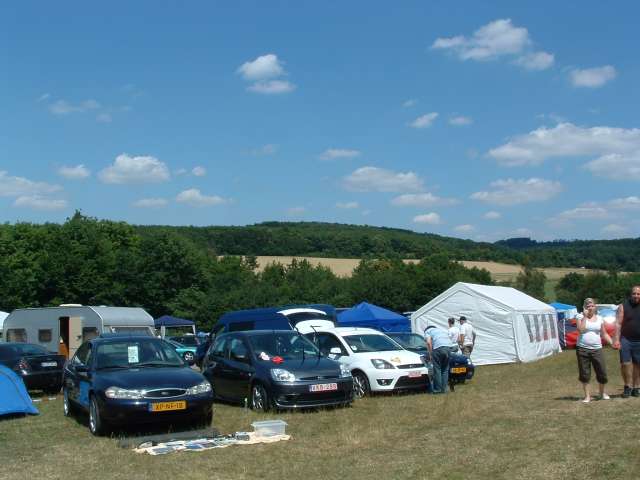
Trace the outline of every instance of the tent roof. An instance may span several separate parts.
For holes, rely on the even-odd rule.
[[[6,312],[0,311],[0,329],[2,329],[4,321],[9,314]]]
[[[153,320],[156,328],[163,326],[167,327],[186,326],[192,326],[196,324],[193,321],[167,315],[165,315]]]
[[[547,304],[536,299],[512,287],[490,286],[459,282],[454,285],[449,289],[466,289],[498,302],[515,310],[550,310],[551,307]]]
[[[363,302],[347,310],[342,312],[338,316],[339,322],[352,321],[385,320],[399,320],[406,321],[407,317],[392,311],[366,302]]]
[[[562,311],[577,309],[577,307],[573,305],[566,304],[558,302],[554,302],[549,304],[551,306],[557,310]]]
[[[338,324],[342,326],[358,326],[375,328],[384,331],[410,331],[410,323],[408,318],[395,312],[366,302],[363,302],[355,306],[338,314]]]

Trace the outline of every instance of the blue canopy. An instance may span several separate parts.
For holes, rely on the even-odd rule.
[[[558,311],[564,311],[576,309],[577,307],[573,305],[565,304],[557,302],[553,302],[555,303],[550,303],[549,305]]]
[[[185,319],[174,317],[168,315],[164,315],[154,320],[155,327],[159,328],[163,326],[166,327],[191,326],[196,325],[193,321]]]
[[[338,326],[348,326],[373,328],[385,332],[411,332],[410,322],[408,318],[395,312],[386,309],[366,302],[363,302],[351,308],[338,314]]]
[[[3,365],[0,365],[0,416],[20,413],[37,415],[39,412],[33,404],[31,399],[21,378],[15,372]]]

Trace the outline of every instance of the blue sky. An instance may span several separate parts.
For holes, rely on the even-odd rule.
[[[36,2],[0,5],[0,222],[62,222],[77,209],[90,216],[142,224],[199,225],[243,225],[266,221],[320,221],[387,226],[488,241],[522,235],[538,239],[640,237],[640,126],[638,122],[640,72],[638,22],[640,7],[634,2],[619,2],[615,8],[602,2],[376,2],[301,1],[279,2]]]

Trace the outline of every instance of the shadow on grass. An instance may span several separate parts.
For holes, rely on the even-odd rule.
[[[571,401],[576,402],[580,401],[585,397],[577,395],[570,396],[555,397],[554,400],[559,401]],[[623,399],[622,394],[610,394],[610,399]],[[605,401],[605,400],[600,399],[598,395],[592,396],[592,402],[596,402]]]

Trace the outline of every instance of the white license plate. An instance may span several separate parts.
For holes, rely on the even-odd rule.
[[[423,376],[421,372],[408,372],[408,377],[411,378],[415,378]]]
[[[318,384],[310,385],[309,389],[312,393],[313,392],[334,391],[338,389],[337,383],[329,383],[325,384]]]
[[[43,367],[55,367],[57,366],[57,362],[42,362],[41,365]]]

